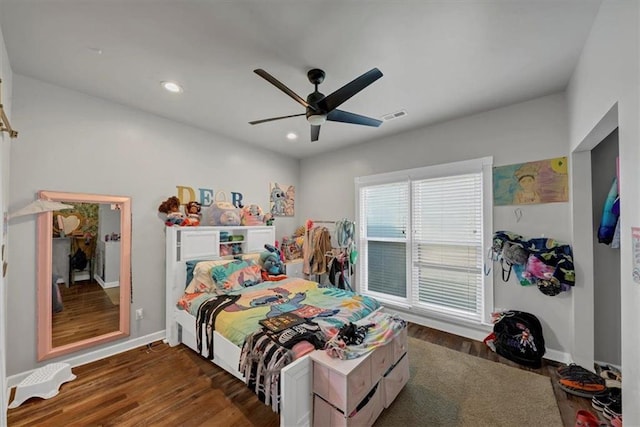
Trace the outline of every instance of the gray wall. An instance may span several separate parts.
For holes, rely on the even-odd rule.
[[[297,185],[299,161],[262,150],[156,116],[19,75],[14,75],[14,120],[21,137],[12,145],[10,198],[12,210],[31,202],[39,189],[131,196],[132,200],[132,275],[133,293],[132,316],[137,308],[144,308],[145,316],[141,321],[131,320],[131,339],[164,330],[165,278],[165,248],[164,225],[157,211],[160,202],[177,193],[176,185],[242,192],[245,200],[268,208],[269,180]],[[12,263],[8,276],[8,315],[12,325],[7,331],[7,374],[11,375],[24,372],[44,364],[36,362],[36,231],[35,216],[26,216],[11,222],[9,229]],[[292,233],[300,221],[299,218],[279,218],[275,221],[277,238]]]
[[[450,121],[410,132],[302,160],[300,183],[301,215],[325,219],[354,217],[355,207],[354,177],[489,156],[493,156],[495,166],[566,156],[569,148],[568,127],[564,94],[555,94],[504,108]],[[495,307],[528,311],[537,315],[543,324],[547,348],[569,356],[572,332],[572,291],[554,297],[545,296],[534,287],[521,287],[513,278],[505,284],[498,275],[494,274],[494,297]],[[547,236],[566,242],[571,242],[569,202],[520,206],[524,216],[517,222],[513,206],[494,207],[494,230],[510,230],[529,237]]]
[[[619,139],[621,191],[626,200],[621,204],[621,219],[622,229],[620,257],[621,267],[621,306],[622,362],[625,380],[623,386],[623,401],[625,425],[640,426],[640,364],[640,342],[637,338],[640,321],[640,284],[633,282],[633,249],[631,237],[631,228],[640,226],[640,140],[640,95],[639,91],[640,83],[640,1],[603,1],[566,91],[568,104],[569,130],[572,151],[590,150],[601,138],[594,142],[587,139],[600,121],[612,107],[617,107],[617,118],[619,129]],[[586,366],[593,361],[593,287],[583,287],[583,292],[576,292],[573,325],[575,338],[573,347],[575,359]],[[591,235],[592,224],[581,224],[573,231],[575,247],[592,246]],[[592,258],[576,256],[576,274],[592,275]],[[591,189],[591,180],[584,177],[574,187],[574,191],[585,192]],[[574,206],[574,224],[584,212],[592,208],[585,205]]]
[[[616,175],[616,159],[618,155],[618,131],[616,130],[596,146],[591,153],[592,175],[594,250],[594,356],[597,361],[613,364],[619,366],[621,362],[621,325],[620,313],[621,305],[620,282],[620,249],[613,249],[608,245],[598,242],[597,236],[604,205],[613,180]]]
[[[6,355],[7,343],[5,334],[7,322],[7,281],[4,275],[0,273],[0,397],[0,426],[6,418],[6,409],[8,401],[6,378]],[[12,84],[13,76],[2,33],[0,28],[0,72],[2,99],[0,100],[12,126],[15,127],[11,113],[12,99]],[[7,132],[0,132],[0,206],[4,214],[8,211],[9,190],[10,154],[11,141]],[[0,244],[6,247],[1,262],[9,260],[6,246],[8,238],[4,225],[0,230]]]

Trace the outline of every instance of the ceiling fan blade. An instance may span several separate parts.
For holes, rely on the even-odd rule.
[[[306,108],[311,108],[312,110],[316,110],[316,108],[307,103],[307,101],[298,95],[263,69],[255,69],[254,72],[269,82],[288,95],[293,99]]]
[[[362,90],[383,76],[379,69],[374,68],[337,90],[327,96],[318,103],[325,111],[331,111]]]
[[[271,121],[279,120],[293,117],[302,116],[303,116],[307,113],[302,113],[298,114],[291,115],[276,117],[248,122],[250,123],[248,124],[254,125]]]
[[[318,140],[319,138],[320,128],[322,126],[318,125],[311,125],[311,142],[319,141]]]
[[[368,126],[379,127],[383,121],[372,118],[341,110],[336,109],[327,114],[327,120],[346,123],[363,125]]]

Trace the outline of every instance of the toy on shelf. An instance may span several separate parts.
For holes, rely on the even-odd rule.
[[[178,197],[172,196],[162,202],[158,208],[158,212],[166,214],[165,223],[166,226],[171,226],[175,225],[182,226],[196,226],[200,224],[200,203],[196,202],[188,202],[186,209],[187,216],[180,210],[180,201]]]
[[[194,201],[192,201],[188,203],[187,202],[185,210],[187,215],[186,216],[185,221],[182,225],[196,226],[200,225],[201,213],[201,203]]]
[[[242,207],[242,212],[241,217],[242,225],[249,226],[259,226],[264,224],[264,215],[262,209],[259,205],[255,204],[250,204]]]
[[[270,275],[281,275],[285,273],[285,268],[284,264],[281,259],[280,251],[274,246],[269,244],[265,244],[265,248],[267,251],[261,253],[259,262],[263,270],[267,272]]]
[[[216,195],[216,200],[202,212],[202,225],[213,226],[237,226],[241,225],[241,209],[226,201],[226,195],[222,192],[218,192]]]
[[[185,220],[185,216],[180,210],[180,202],[177,196],[170,197],[162,202],[158,208],[159,212],[166,214],[165,225],[169,226],[178,225],[182,225]]]

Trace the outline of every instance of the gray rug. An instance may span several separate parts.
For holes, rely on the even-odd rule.
[[[550,379],[544,376],[455,351],[417,339],[409,338],[410,380],[390,407],[384,410],[374,427],[453,426],[471,426],[475,427],[494,426],[512,427],[517,426],[563,426]]]

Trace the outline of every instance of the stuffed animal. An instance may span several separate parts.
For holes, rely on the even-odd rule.
[[[198,226],[200,223],[201,213],[201,203],[194,201],[190,201],[192,202],[187,203],[185,211],[186,211],[187,215],[183,224],[183,225],[194,226]]]
[[[180,202],[177,196],[173,196],[162,202],[158,209],[159,212],[166,214],[165,225],[169,226],[178,225],[183,225],[185,218],[184,214],[180,210]]]
[[[265,244],[265,248],[267,251],[261,253],[259,262],[263,270],[265,271],[270,275],[280,275],[285,273],[285,269],[284,264],[281,259],[280,251],[275,247],[269,244]]]
[[[241,224],[241,218],[236,210],[226,210],[220,214],[219,221],[219,225],[226,226],[237,226]]]
[[[253,204],[242,207],[242,225],[249,226],[255,226],[262,225],[264,217],[263,212],[260,206],[256,204]]]

